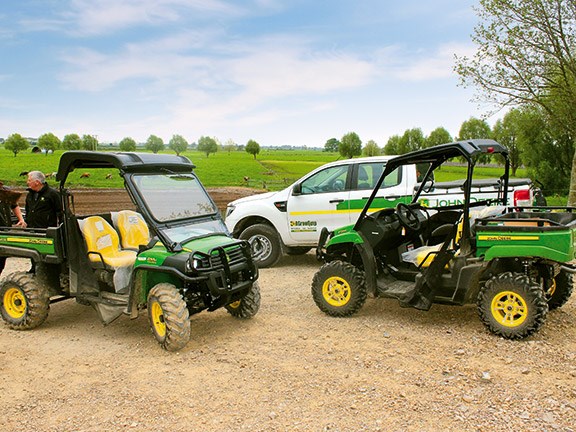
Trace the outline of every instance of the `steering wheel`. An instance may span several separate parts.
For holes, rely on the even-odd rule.
[[[400,222],[405,228],[410,230],[417,231],[421,228],[421,222],[419,218],[418,219],[418,214],[413,208],[406,204],[402,203],[398,203],[396,207],[396,211],[398,218]]]
[[[344,182],[340,179],[336,179],[332,184],[332,190],[335,191],[340,191],[344,190]]]

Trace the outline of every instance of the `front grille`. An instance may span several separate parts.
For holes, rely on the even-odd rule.
[[[211,250],[209,255],[201,254],[195,254],[194,257],[199,263],[197,267],[197,271],[216,270],[224,268],[226,264],[230,267],[246,262],[247,259],[242,246],[237,244],[225,247],[218,247]]]

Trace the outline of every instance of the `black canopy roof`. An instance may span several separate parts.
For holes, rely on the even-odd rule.
[[[401,165],[414,164],[426,162],[442,161],[456,157],[463,157],[470,161],[476,156],[482,154],[502,154],[506,156],[508,152],[507,148],[493,140],[487,139],[474,139],[439,145],[405,154],[394,158],[387,162],[387,171],[391,171],[395,168]]]
[[[115,168],[125,172],[155,172],[165,170],[173,172],[191,172],[195,167],[189,159],[183,156],[161,154],[121,152],[69,151],[62,154],[59,164],[56,179],[61,182],[65,181],[68,174],[76,169],[83,168]]]

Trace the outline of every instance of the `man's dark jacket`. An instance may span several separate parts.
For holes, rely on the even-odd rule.
[[[43,188],[38,192],[28,189],[28,193],[25,205],[27,226],[31,228],[46,228],[50,226],[57,226],[61,212],[61,205],[60,196],[56,190],[44,184]]]

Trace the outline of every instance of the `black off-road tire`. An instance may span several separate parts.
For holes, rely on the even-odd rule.
[[[287,255],[290,255],[294,256],[303,255],[309,252],[312,249],[309,247],[291,247],[285,246],[284,251]]]
[[[41,325],[46,319],[49,313],[50,303],[48,290],[44,285],[40,284],[33,274],[22,272],[18,272],[7,275],[0,283],[0,313],[9,328],[17,330],[27,330],[35,328]]]
[[[240,234],[239,238],[248,241],[250,244],[254,261],[259,268],[265,268],[274,266],[282,256],[282,247],[279,235],[273,227],[265,224],[255,224],[247,228]]]
[[[521,273],[506,272],[489,279],[479,292],[477,300],[478,312],[481,320],[491,332],[507,339],[522,339],[538,331],[544,323],[548,312],[548,306],[543,289],[538,283]]]
[[[183,348],[190,341],[190,325],[189,312],[182,296],[178,290],[174,285],[167,283],[159,283],[149,291],[147,304],[149,321],[152,332],[154,336],[161,346],[168,351],[177,351]]]
[[[255,281],[244,297],[237,301],[225,306],[226,310],[233,316],[237,318],[246,319],[252,318],[259,311],[261,299],[259,284]]]
[[[322,266],[314,276],[311,289],[313,298],[320,310],[329,315],[337,317],[344,317],[352,315],[361,309],[365,302],[367,297],[364,272],[356,267],[346,262],[340,261],[333,261]]]
[[[573,275],[565,271],[561,270],[554,279],[547,289],[546,294],[549,310],[553,310],[562,307],[568,300],[572,294],[574,285]]]

